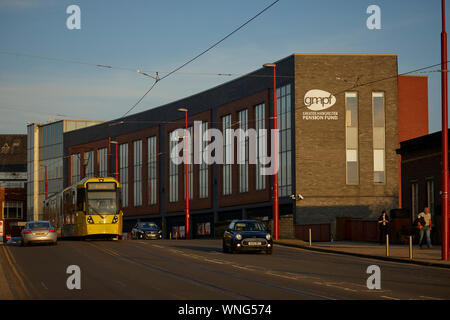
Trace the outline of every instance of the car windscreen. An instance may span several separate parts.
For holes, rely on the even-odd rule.
[[[156,224],[152,223],[142,223],[138,226],[141,228],[150,228],[152,230],[159,230],[158,226]]]
[[[117,214],[117,200],[116,195],[117,195],[116,191],[89,191],[87,198],[87,214]]]
[[[259,222],[237,222],[236,224],[235,222],[234,230],[237,231],[265,231],[265,228],[263,224]]]
[[[29,223],[28,226],[29,229],[37,229],[48,228],[50,227],[50,223],[46,222],[35,222],[33,223]]]

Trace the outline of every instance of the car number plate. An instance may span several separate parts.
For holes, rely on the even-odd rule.
[[[39,236],[44,235],[46,234],[44,233],[35,233],[35,235]]]
[[[248,242],[249,247],[250,246],[254,246],[261,245],[261,242]]]

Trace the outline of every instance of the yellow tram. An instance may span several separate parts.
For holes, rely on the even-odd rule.
[[[119,182],[112,178],[91,178],[86,178],[75,184],[65,189],[60,193],[53,195],[44,201],[44,219],[49,221],[57,230],[59,237],[98,237],[121,238],[122,234],[123,220],[123,214],[120,194],[121,190],[121,186]]]

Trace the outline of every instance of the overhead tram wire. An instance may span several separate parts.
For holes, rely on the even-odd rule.
[[[250,19],[227,35],[193,58],[189,60],[180,66],[176,68],[161,78],[155,80],[154,84],[150,88],[122,117],[123,118],[135,108],[145,97],[154,87],[156,83],[170,76],[194,61],[212,49],[238,31],[269,9],[281,0],[276,0],[268,6],[263,9]]]
[[[439,66],[442,64],[440,63],[433,65],[421,68],[406,72],[387,77],[374,80],[359,84],[357,84],[359,79],[359,76],[358,78],[353,86],[343,90],[336,92],[332,93],[331,95],[335,96],[357,88],[369,85],[383,81],[389,80],[397,77],[414,73],[426,73],[421,71]],[[302,109],[307,107],[307,105],[304,105],[300,106],[295,106],[295,109]],[[434,70],[432,71],[428,71],[431,72],[448,72],[448,70]],[[450,62],[450,60],[446,62]]]

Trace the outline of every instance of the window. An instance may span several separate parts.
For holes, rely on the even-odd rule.
[[[79,154],[74,154],[71,156],[72,170],[72,184],[74,184],[80,181],[80,154],[78,153]]]
[[[193,127],[188,127],[188,129],[189,139],[187,143],[188,151],[188,156],[189,162],[188,167],[189,195],[189,199],[193,199],[194,192],[193,169]],[[184,199],[186,199],[186,177],[185,170],[186,166],[185,159],[185,155],[183,155],[184,167],[183,165],[184,178],[184,182],[183,186],[184,190]]]
[[[157,184],[157,161],[156,136],[148,138],[148,186],[149,190],[148,203],[149,205],[153,205],[157,203],[157,191],[158,193]]]
[[[358,132],[358,102],[356,93],[345,93],[346,105],[345,103],[346,111],[346,177],[346,183],[353,185],[359,184],[358,145],[359,147]]]
[[[413,182],[412,184],[411,182],[411,207],[412,219],[413,219],[418,216],[419,210],[419,187],[417,182]]]
[[[178,200],[178,166],[175,162],[174,156],[171,151],[170,155],[169,164],[169,202],[177,202]],[[178,142],[176,138],[176,130],[170,133],[170,146],[169,150],[174,150],[174,149]]]
[[[23,202],[17,201],[5,201],[3,205],[3,215],[4,219],[22,219],[23,217]]]
[[[108,170],[107,172],[108,167],[107,163],[108,161],[108,157],[107,148],[103,148],[98,150],[99,168],[99,176],[102,177],[107,177],[108,175]]]
[[[133,170],[134,174],[134,180],[133,184],[134,188],[134,206],[141,206],[142,204],[142,140],[138,140],[133,142],[134,162]]]
[[[266,179],[264,175],[261,175],[260,171],[263,166],[261,163],[263,156],[267,154],[266,149],[267,138],[265,128],[266,130],[265,121],[265,104],[261,104],[256,106],[255,107],[255,129],[257,134],[256,155],[255,177],[256,181],[255,185],[257,190],[264,190],[266,187]]]
[[[291,84],[286,85],[277,89],[277,127],[279,130],[278,148],[279,154],[278,182],[279,186],[279,197],[288,196],[292,194],[292,158],[291,150],[292,152],[291,133]]]
[[[231,115],[227,115],[222,118],[223,145],[223,156],[222,181],[222,195],[232,195],[232,164],[234,161],[231,156],[233,153],[233,142],[234,138],[231,130],[227,132],[227,129],[231,129]]]
[[[435,205],[434,200],[435,195],[434,190],[434,180],[430,179],[427,179],[426,183],[427,187],[427,205],[429,209],[431,214],[433,214],[435,213],[434,209]]]
[[[374,92],[372,95],[373,124],[373,146],[374,168],[374,183],[385,183],[385,120],[384,93],[380,92]]]
[[[239,193],[248,192],[248,176],[249,158],[248,151],[249,153],[248,146],[248,136],[245,134],[240,134],[238,138],[239,142],[238,149],[239,150],[238,154],[239,184]],[[239,128],[245,132],[248,130],[248,112],[246,109],[238,112],[239,120]]]
[[[93,177],[94,175],[94,152],[92,151],[90,151],[85,153],[85,158],[84,160],[86,165],[85,172],[85,177]]]
[[[122,203],[123,207],[127,207],[128,205],[128,145],[126,142],[125,144],[121,144],[119,147],[120,157],[119,155],[120,160],[119,175],[119,180],[122,185]]]
[[[204,162],[203,158],[203,154],[205,151],[206,146],[208,145],[208,141],[203,141],[208,139],[208,137],[206,136],[208,128],[208,123],[206,122],[202,122],[200,136],[202,140],[199,150],[199,158],[201,159],[201,163],[199,166],[199,198],[207,198],[209,193],[208,190],[209,185],[208,182],[208,166],[206,162]]]

